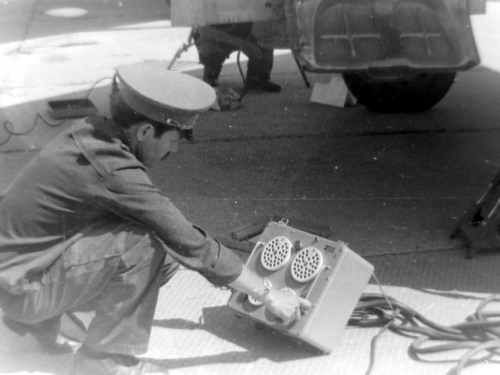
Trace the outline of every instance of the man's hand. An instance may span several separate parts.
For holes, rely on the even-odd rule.
[[[279,290],[266,286],[266,280],[259,276],[247,267],[243,266],[242,272],[238,278],[228,285],[237,290],[260,300],[264,303],[271,313],[282,319],[284,324],[287,325],[296,320],[300,319],[303,312],[307,311],[312,306],[309,301],[296,295],[293,291],[285,289]]]
[[[282,290],[271,289],[270,291],[263,300],[263,302],[269,310],[272,313],[283,320],[283,324],[287,325],[294,321],[299,320],[306,311],[311,308],[311,303],[306,299],[296,296],[295,293]]]

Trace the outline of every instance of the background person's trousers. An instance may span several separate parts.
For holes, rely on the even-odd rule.
[[[61,315],[66,311],[95,311],[95,316],[89,326],[85,344],[95,350],[104,352],[137,355],[147,351],[149,339],[160,288],[174,275],[179,265],[166,251],[164,245],[144,227],[121,221],[114,221],[87,234],[67,248],[61,257],[49,268],[29,279],[25,294],[15,295],[0,293],[0,306],[6,315],[16,320],[28,323],[38,322]]]
[[[229,58],[230,54],[238,50],[233,46],[226,44],[208,40],[201,40],[195,44],[198,51],[200,63],[204,66],[204,79],[207,81],[217,81],[222,70],[225,60]],[[249,56],[246,77],[247,80],[258,79],[266,81],[270,80],[274,62],[274,50],[257,46],[255,39],[254,44],[259,48],[261,54],[260,58]]]

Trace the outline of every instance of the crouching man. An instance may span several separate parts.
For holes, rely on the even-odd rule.
[[[73,374],[166,374],[167,370],[138,359],[147,349],[160,287],[171,278],[180,264],[199,273],[215,285],[228,286],[263,300],[269,310],[287,323],[300,318],[301,311],[311,307],[307,300],[269,288],[265,281],[245,267],[235,254],[188,221],[172,203],[149,179],[146,169],[176,151],[179,138],[191,138],[193,124],[198,113],[209,108],[216,99],[214,90],[202,81],[186,75],[165,70],[155,70],[143,65],[118,67],[111,98],[111,118],[93,117],[77,122],[50,143],[20,172],[0,201],[0,304],[5,325],[19,334],[33,334],[46,350],[52,353],[64,353],[77,350],[77,344],[63,337],[60,330],[61,315],[66,312],[95,311],[84,342],[75,355]]]

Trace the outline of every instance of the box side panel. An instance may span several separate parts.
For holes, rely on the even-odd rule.
[[[331,276],[330,285],[328,285],[319,301],[315,304],[314,308],[311,312],[313,316],[309,317],[308,324],[303,330],[300,335],[303,340],[326,352],[331,352],[341,334],[344,330],[351,315],[373,272],[373,266],[350,250],[347,250],[344,256],[340,261],[337,271]]]

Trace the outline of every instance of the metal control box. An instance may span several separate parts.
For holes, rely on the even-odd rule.
[[[283,333],[292,336],[309,344],[325,353],[330,353],[342,333],[353,311],[373,272],[373,266],[351,250],[344,243],[332,241],[288,226],[283,223],[270,222],[262,233],[247,262],[247,267],[262,277],[269,279],[275,288],[299,295],[309,300],[313,306],[299,320],[285,326],[280,319],[271,313],[267,309],[259,300],[237,291],[232,294],[227,305],[241,316],[247,317]]]
[[[83,117],[93,116],[97,114],[97,109],[95,105],[87,97],[82,99],[59,100],[53,101],[49,101],[48,104],[51,110],[52,116],[55,119],[65,119]]]

